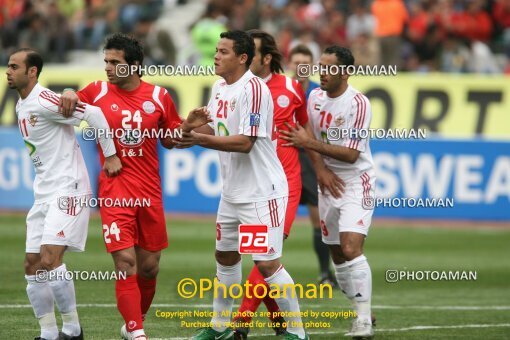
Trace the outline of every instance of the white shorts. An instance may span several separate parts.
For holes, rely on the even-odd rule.
[[[221,198],[218,210],[216,225],[217,230],[216,237],[216,250],[221,251],[238,251],[239,234],[238,231],[240,224],[247,224],[268,225],[268,254],[252,254],[253,261],[267,261],[276,259],[282,257],[283,236],[285,215],[288,201],[288,197],[281,197],[269,201],[246,203],[229,203]]]
[[[371,223],[373,212],[373,206],[367,205],[365,201],[375,198],[375,176],[370,176],[366,173],[360,178],[355,178],[346,182],[345,191],[339,199],[336,199],[328,193],[325,195],[319,192],[319,201],[318,205],[319,211],[323,242],[331,245],[340,244],[339,232],[354,232],[367,235]]]
[[[59,208],[58,198],[45,203],[38,204],[34,204],[27,215],[26,224],[27,235],[26,240],[26,253],[40,253],[40,246],[46,244],[67,246],[68,251],[79,252],[84,251],[88,230],[90,211],[90,207],[79,207],[69,210]]]

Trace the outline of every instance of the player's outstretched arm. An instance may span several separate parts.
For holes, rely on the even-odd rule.
[[[176,147],[180,149],[188,148],[198,144],[198,139],[190,132],[195,132],[199,134],[208,135],[214,135],[214,130],[209,124],[212,120],[210,114],[207,109],[207,107],[201,107],[191,110],[187,118],[183,121],[179,128],[182,131],[183,135],[181,138],[175,138],[171,140],[168,144]]]
[[[253,137],[244,135],[220,136],[198,133],[194,131],[188,132],[183,132],[183,137],[180,141],[177,147],[180,148],[185,148],[194,145],[199,145],[203,147],[220,151],[231,152],[249,153],[251,150],[255,142],[257,137]]]
[[[105,161],[103,167],[103,169],[108,177],[118,176],[122,168],[121,162],[116,153],[115,145],[112,137],[105,134],[99,134],[98,141],[105,157]],[[91,127],[97,130],[106,131],[110,129],[109,125],[101,109],[98,107],[87,105],[84,115],[84,119],[88,124]]]
[[[64,117],[68,118],[72,116],[77,107],[80,107],[82,104],[78,96],[74,90],[70,89],[65,89],[60,97],[58,107],[60,115],[61,113]]]
[[[93,128],[97,131],[109,131],[110,127],[101,109],[98,107],[87,105],[85,112],[84,110],[83,120],[85,120],[91,128]],[[100,133],[98,139],[98,141],[105,157],[106,158],[116,154],[116,151],[113,139],[111,135],[103,133]]]
[[[319,153],[337,160],[353,164],[357,161],[357,160],[361,151],[338,145],[328,144],[311,137],[298,123],[295,128],[289,125],[289,131],[279,131],[282,135],[281,138],[289,142],[283,145],[290,146],[302,147]]]
[[[59,112],[59,97],[51,91],[44,91],[39,94],[38,100],[42,113],[47,118],[57,123],[70,125],[79,126],[82,121],[86,121],[90,127],[94,129],[95,136],[99,135],[98,140],[104,155],[105,159],[110,159],[106,168],[108,174],[115,175],[119,173],[122,167],[119,159],[115,160],[116,156],[116,148],[111,134],[102,133],[98,134],[98,130],[105,131],[110,129],[107,121],[102,111],[99,107],[88,105],[83,105],[83,107],[77,107],[70,117],[64,117]]]
[[[206,125],[212,121],[210,114],[205,106],[203,107],[196,108],[189,112],[187,119],[183,121],[180,128],[181,128],[183,132],[189,132],[193,130],[197,132],[203,133],[214,134],[213,129]],[[198,128],[201,131],[197,131]],[[210,131],[212,133],[207,133]]]
[[[322,156],[318,153],[310,149],[305,149],[305,151],[311,160],[317,177],[317,181],[322,193],[330,192],[332,196],[336,198],[340,198],[345,191],[345,182],[325,165]],[[310,123],[306,123],[303,127],[311,138],[315,139]]]
[[[345,182],[333,172],[328,168],[326,166],[320,154],[310,149],[305,149],[306,153],[310,158],[314,167],[317,177],[317,181],[322,193],[330,192],[334,198],[340,198],[345,191]],[[310,138],[315,139],[310,123],[307,122],[303,127],[303,128],[307,133]]]

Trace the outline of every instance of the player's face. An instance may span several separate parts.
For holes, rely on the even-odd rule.
[[[214,57],[215,73],[216,74],[222,77],[227,76],[236,72],[240,67],[245,68],[245,63],[247,58],[246,54],[242,54],[239,56],[236,55],[233,49],[234,41],[226,38],[221,38],[216,48],[216,53]]]
[[[320,87],[323,91],[330,92],[334,92],[338,90],[341,86],[342,80],[342,75],[340,74],[331,75],[321,69],[324,69],[332,65],[338,65],[338,61],[335,54],[322,54],[319,63],[321,67],[320,82]]]
[[[290,59],[288,65],[288,70],[293,74],[293,78],[294,78],[301,82],[309,78],[307,77],[299,77],[297,74],[297,69],[298,65],[303,64],[311,65],[313,61],[311,57],[311,56],[306,55],[301,53],[295,53]]]
[[[253,74],[260,77],[265,74],[269,70],[265,70],[266,66],[264,63],[261,53],[260,49],[261,47],[261,41],[258,37],[254,39],[255,47],[255,54],[250,65],[250,69]]]
[[[120,50],[112,49],[108,49],[104,51],[105,70],[107,75],[108,81],[112,84],[120,86],[131,81],[133,79],[133,75],[128,74],[129,68],[127,69],[123,66],[117,66],[120,65],[127,65],[127,61],[125,60],[124,51]]]
[[[18,90],[24,88],[28,85],[29,81],[29,77],[26,66],[25,62],[26,58],[26,52],[20,52],[12,55],[9,60],[7,69],[6,74],[9,88]]]

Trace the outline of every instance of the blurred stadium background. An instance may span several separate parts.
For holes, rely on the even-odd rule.
[[[211,65],[218,34],[227,29],[262,28],[275,36],[284,56],[298,43],[307,44],[317,59],[322,48],[333,43],[351,47],[359,65],[398,65],[398,76],[352,76],[350,83],[370,97],[373,113],[372,128],[427,129],[426,140],[375,140],[371,142],[378,182],[376,195],[380,198],[424,198],[453,199],[453,208],[426,208],[378,207],[365,251],[371,260],[374,280],[374,309],[379,321],[378,338],[484,338],[510,339],[510,250],[510,78],[510,0],[407,0],[341,1],[171,0],[161,1],[97,0],[0,0],[0,65],[6,65],[9,53],[19,46],[39,49],[47,61],[39,81],[57,92],[67,87],[80,88],[92,81],[105,78],[103,70],[102,39],[111,32],[130,32],[144,42],[147,65]],[[171,245],[163,258],[159,289],[147,328],[150,335],[162,338],[190,336],[194,330],[181,327],[178,320],[162,320],[154,317],[155,310],[207,309],[211,299],[184,300],[176,295],[176,284],[182,277],[211,277],[214,272],[214,217],[221,189],[216,151],[194,148],[187,150],[160,150],[160,170]],[[25,295],[23,271],[25,213],[32,206],[32,165],[19,134],[15,112],[18,94],[0,81],[0,252],[2,258],[0,296],[0,338],[36,336],[37,325]],[[86,334],[95,339],[115,339],[122,320],[115,309],[113,282],[77,282],[78,300]],[[313,253],[310,227],[303,208],[283,258],[297,282],[315,283],[318,271]],[[214,77],[172,77],[156,76],[143,79],[169,89],[181,115],[207,102]],[[426,270],[477,270],[477,282],[413,282],[385,283],[384,272],[389,269]],[[77,270],[109,270],[112,266],[102,244],[100,220],[96,217],[91,220],[87,252],[69,256],[68,266]],[[325,310],[349,309],[346,300],[336,291],[334,301],[303,301],[302,309]],[[94,189],[99,168],[95,144],[80,140]],[[348,320],[336,320],[331,328],[311,330],[314,338],[336,338],[349,327]],[[257,335],[270,335],[267,329],[253,331]],[[244,274],[250,265],[246,257]]]

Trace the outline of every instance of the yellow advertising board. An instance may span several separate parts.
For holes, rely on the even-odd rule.
[[[367,95],[371,102],[373,115],[372,128],[414,128],[426,129],[428,133],[436,132],[443,136],[463,138],[470,138],[480,135],[484,137],[500,139],[510,139],[510,78],[502,76],[432,74],[402,74],[395,76],[361,76],[351,77],[350,82],[353,86]],[[147,81],[168,88],[181,115],[185,116],[192,108],[207,104],[211,87],[216,77],[212,76],[164,77],[164,76],[142,78]],[[67,87],[81,88],[93,81],[106,79],[105,74],[100,67],[93,69],[46,66],[41,74],[40,83],[58,92]],[[18,96],[15,91],[8,89],[6,81],[1,81],[0,86],[0,125],[15,125],[15,105]],[[1,73],[5,75],[5,68],[0,68]]]

